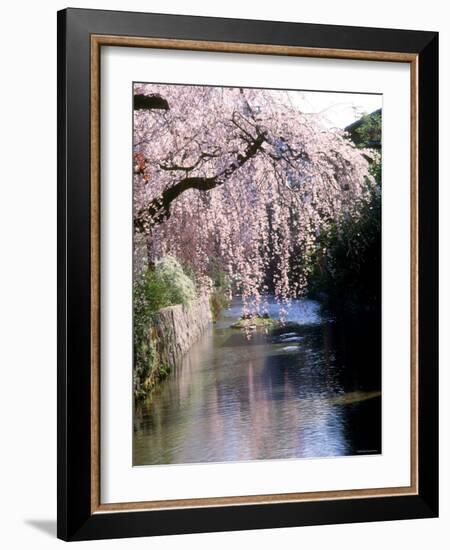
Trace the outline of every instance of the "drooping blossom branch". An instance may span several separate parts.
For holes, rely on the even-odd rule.
[[[271,290],[286,308],[291,298],[304,293],[310,268],[309,256],[319,245],[320,232],[333,225],[338,232],[343,219],[358,217],[376,185],[369,172],[370,151],[357,149],[343,131],[326,129],[318,115],[302,114],[291,92],[267,90],[197,86],[135,84],[134,93],[147,108],[136,108],[134,112],[134,222],[136,243],[146,241],[145,253],[151,262],[169,253],[196,271],[200,280],[210,273],[214,263],[227,273],[248,310],[264,308],[264,294]],[[168,108],[150,108],[142,97],[159,97],[159,104]],[[136,254],[142,254],[143,247],[135,246]]]
[[[143,209],[135,214],[134,221],[134,225],[137,230],[145,231],[146,227],[162,222],[170,216],[170,204],[183,193],[189,189],[195,189],[201,191],[208,191],[224,183],[241,167],[260,150],[266,134],[262,133],[255,138],[249,145],[243,154],[238,154],[235,160],[218,174],[208,177],[186,177],[178,181],[164,190],[160,196],[154,199]],[[172,171],[181,171],[190,172],[198,166],[202,158],[213,158],[214,155],[202,153],[201,157],[192,166],[188,167],[175,166],[165,167],[160,165],[163,170]]]

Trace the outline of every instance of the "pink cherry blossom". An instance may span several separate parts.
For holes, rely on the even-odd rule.
[[[326,129],[320,116],[302,113],[292,100],[292,92],[275,90],[151,84],[134,84],[134,95],[164,98],[168,108],[134,110],[134,190],[135,262],[137,269],[168,254],[194,269],[200,283],[210,274],[213,259],[228,274],[237,292],[243,296],[244,312],[264,310],[264,297],[270,288],[286,311],[292,298],[304,295],[310,268],[309,256],[318,247],[318,236],[332,223],[338,228],[347,217],[357,218],[376,184],[369,172],[370,151],[356,148],[342,129]]]

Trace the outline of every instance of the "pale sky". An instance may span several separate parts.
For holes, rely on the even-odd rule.
[[[372,94],[360,94],[329,92],[311,92],[307,91],[297,92],[291,91],[289,94],[293,102],[305,113],[321,113],[325,124],[329,127],[333,127],[344,128],[356,120],[360,118],[363,113],[370,113],[382,107],[382,95]]]

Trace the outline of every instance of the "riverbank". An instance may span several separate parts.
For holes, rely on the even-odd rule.
[[[139,372],[135,372],[134,388],[135,398],[147,397],[159,381],[164,378],[211,324],[213,319],[210,304],[209,296],[205,295],[187,304],[182,304],[165,307],[154,313],[148,327],[146,341],[142,342],[146,350],[146,368]]]

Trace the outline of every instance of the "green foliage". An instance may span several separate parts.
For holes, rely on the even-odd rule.
[[[133,378],[134,392],[136,397],[144,397],[148,392],[149,386],[153,385],[157,378],[160,378],[159,371],[159,357],[157,349],[157,343],[155,339],[152,339],[150,334],[146,334],[144,327],[140,326],[137,327],[135,322],[134,347],[134,359],[135,361],[133,373]],[[140,335],[139,339],[136,335],[136,327]]]
[[[381,110],[370,114],[364,114],[357,124],[356,128],[351,132],[352,138],[358,148],[381,149],[382,125],[382,116]],[[381,185],[381,153],[378,153],[373,160],[371,160],[369,171],[373,175],[377,182],[377,183]]]
[[[165,307],[172,305],[188,303],[196,298],[196,292],[194,283],[184,272],[178,261],[169,255],[157,262],[153,269],[148,269],[134,284],[133,292],[134,308],[135,334],[138,332],[140,327],[148,327],[153,313]]]
[[[369,171],[371,174],[375,179],[378,185],[381,186],[382,176],[382,171],[381,154],[376,154],[375,158],[372,160],[369,169]]]
[[[221,310],[225,308],[229,305],[229,291],[221,287],[214,287],[210,295],[210,306],[212,314],[213,320],[216,321],[219,315]]]
[[[381,188],[375,187],[370,200],[364,207],[360,217],[353,219],[342,220],[339,229],[336,223],[330,224],[326,231],[322,232],[319,241],[319,245],[311,260],[313,267],[310,279],[310,286],[313,292],[326,294],[331,305],[336,309],[353,309],[362,307],[376,310],[380,307],[381,288]]]
[[[169,366],[161,364],[158,356],[156,335],[150,334],[153,314],[160,309],[172,305],[188,303],[196,298],[196,292],[194,283],[184,272],[178,261],[170,256],[166,256],[156,263],[155,267],[146,271],[134,284],[133,291],[134,313],[134,380],[135,394],[143,393],[142,384],[144,380],[161,378],[167,374]]]
[[[316,251],[309,259],[313,267],[310,276],[310,287],[313,293],[319,293],[328,297],[329,304],[336,311],[347,313],[361,308],[379,313],[381,304],[381,174],[382,167],[381,158],[381,144],[382,114],[380,110],[373,113],[363,115],[361,119],[347,128],[357,148],[371,149],[375,156],[370,161],[370,172],[376,181],[378,186],[372,188],[370,200],[366,203],[358,218],[340,219],[339,223],[332,223],[321,233]]]
[[[217,261],[211,260],[212,265],[210,275],[213,284],[210,295],[210,304],[213,320],[216,321],[222,309],[228,307],[230,301],[231,291],[231,283],[229,278],[226,273],[222,270]]]
[[[230,291],[231,287],[231,282],[229,276],[224,272],[218,261],[219,260],[211,259],[211,269],[210,276],[213,282],[214,287],[223,289],[225,291]]]
[[[182,267],[178,261],[171,256],[166,256],[157,262],[153,270],[148,270],[144,276],[144,289],[148,306],[152,312],[165,307],[177,304],[184,304],[188,303],[196,298],[195,284],[184,272]]]
[[[375,178],[377,183],[381,185],[381,151],[382,129],[382,112],[381,109],[369,114],[365,113],[361,118],[346,128],[349,133],[352,140],[358,149],[372,149],[376,157],[368,159],[370,163],[369,171]]]
[[[381,111],[377,111],[371,114],[364,114],[359,121],[359,125],[355,128],[353,138],[354,141],[359,148],[369,148],[374,146],[374,144],[379,144],[381,140],[382,120]]]

